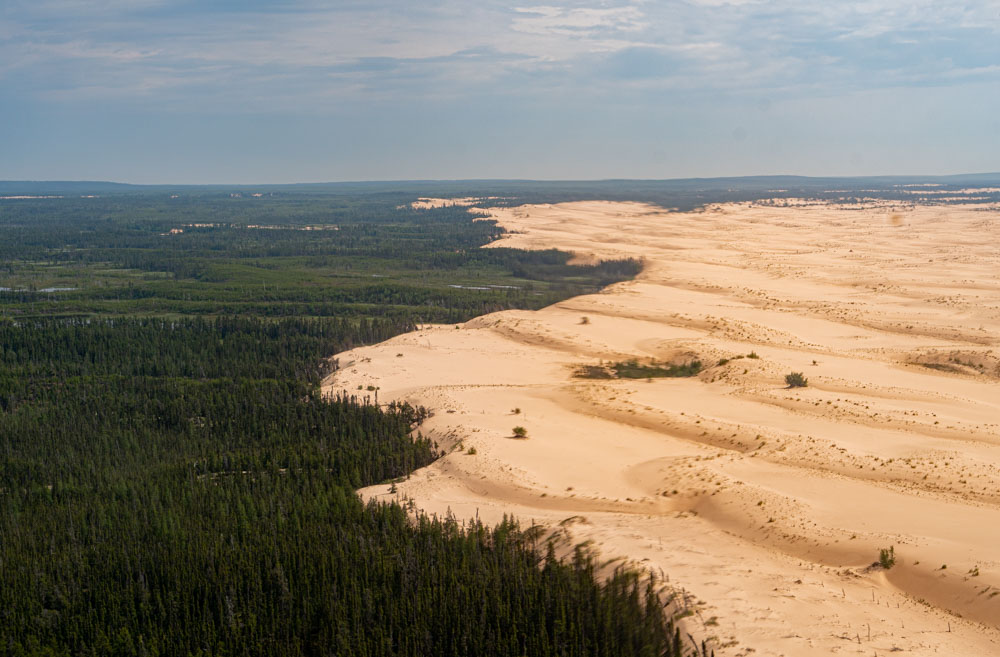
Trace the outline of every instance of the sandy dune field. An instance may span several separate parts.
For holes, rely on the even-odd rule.
[[[341,369],[324,384],[329,392],[378,386],[380,402],[401,398],[434,411],[422,429],[451,453],[389,492],[388,485],[362,490],[366,498],[408,497],[427,512],[494,521],[511,512],[521,520],[564,529],[574,542],[589,541],[606,559],[617,558],[666,574],[689,615],[686,627],[698,638],[711,638],[717,655],[978,655],[1000,655],[1000,212],[987,207],[792,204],[724,205],[692,213],[672,213],[642,204],[589,202],[490,210],[511,233],[496,246],[568,249],[584,259],[632,256],[646,261],[640,277],[542,310],[498,312],[458,326],[434,326],[338,355]],[[682,363],[698,358],[707,366],[694,378],[621,380],[578,378],[578,367],[632,358]],[[881,549],[894,546],[897,563],[892,569],[871,568]],[[808,377],[808,387],[788,389],[783,377],[794,370]],[[511,438],[515,425],[527,428],[527,439]]]

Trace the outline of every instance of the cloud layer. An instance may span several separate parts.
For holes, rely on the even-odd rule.
[[[378,135],[398,125],[429,126],[446,114],[451,125],[464,122],[452,108],[462,107],[505,139],[520,130],[542,140],[568,126],[605,130],[605,146],[639,140],[623,123],[659,130],[649,153],[683,150],[696,135],[707,144],[716,134],[759,136],[780,126],[791,134],[831,122],[833,133],[851,128],[877,136],[901,123],[891,115],[900,111],[923,131],[930,120],[918,108],[936,106],[950,124],[979,116],[975,108],[957,106],[958,99],[980,98],[987,105],[995,103],[1000,75],[1000,1],[873,0],[866,2],[827,2],[795,0],[575,1],[534,5],[485,0],[372,1],[264,0],[9,0],[0,7],[0,102],[0,117],[23,126],[43,112],[119,112],[131,118],[159,115],[273,117],[271,125],[336,117],[357,122],[356,134]],[[910,104],[894,110],[892,97]],[[776,166],[763,160],[754,172]],[[451,136],[444,122],[437,137]],[[830,116],[832,107],[844,108],[845,114]],[[987,119],[978,129],[996,130]]]
[[[510,84],[526,96],[569,85],[587,96],[643,90],[699,89],[709,91],[755,90],[846,91],[863,88],[993,81],[1000,75],[1000,4],[993,2],[827,2],[694,0],[686,2],[581,3],[513,6],[498,2],[367,2],[197,3],[162,0],[86,2],[70,0],[8,3],[0,35],[0,82],[23,93],[62,98],[109,98],[185,103],[194,93],[223,106],[228,97],[233,109],[266,109],[308,101],[326,107],[332,103],[442,93],[462,94]]]

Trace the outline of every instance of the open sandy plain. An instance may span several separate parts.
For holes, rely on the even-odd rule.
[[[457,326],[434,326],[337,356],[342,368],[324,384],[330,392],[377,385],[381,402],[401,398],[434,411],[421,429],[451,453],[399,485],[397,493],[427,512],[496,521],[506,514],[563,530],[572,542],[590,541],[605,559],[618,557],[668,575],[695,638],[711,637],[717,655],[1000,655],[1000,212],[988,207],[792,204],[724,205],[681,214],[642,204],[589,202],[490,210],[511,233],[498,246],[565,249],[585,259],[631,256],[646,262],[637,279],[540,310],[495,313]],[[592,380],[573,376],[578,367],[631,358],[679,362],[699,358],[707,367],[694,379]],[[870,567],[882,548],[894,546],[897,562],[891,570]],[[810,385],[789,390],[783,375],[804,372]],[[390,499],[388,485],[362,490],[365,497]],[[526,427],[528,439],[512,439],[514,425]]]

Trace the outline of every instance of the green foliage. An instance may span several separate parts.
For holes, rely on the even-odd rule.
[[[379,409],[366,397],[321,398],[317,384],[337,366],[328,356],[351,347],[387,339],[423,321],[455,321],[505,307],[537,307],[635,274],[638,262],[622,261],[581,268],[567,265],[567,254],[476,248],[500,234],[493,222],[476,222],[463,210],[411,211],[398,194],[347,198],[303,194],[269,203],[216,197],[167,199],[148,196],[26,201],[0,206],[0,289],[0,333],[0,654],[9,655],[568,655],[680,655],[681,636],[664,615],[653,585],[621,570],[603,584],[589,555],[578,552],[568,563],[540,555],[534,536],[510,519],[493,528],[438,518],[410,518],[399,505],[363,504],[353,492],[356,487],[399,479],[437,457],[436,445],[412,433],[427,415],[424,409],[394,403]]]
[[[682,364],[665,364],[653,362],[646,364],[641,364],[635,359],[629,361],[597,366],[592,365],[579,367],[574,374],[579,378],[600,379],[625,378],[633,379],[646,378],[675,378],[696,376],[703,367],[701,361],[695,360]]]
[[[404,404],[381,409],[354,398],[321,399],[315,385],[325,370],[323,356],[340,348],[329,341],[359,342],[363,328],[334,320],[271,322],[261,320],[65,322],[50,320],[29,325],[2,324],[4,344],[13,346],[0,363],[0,578],[0,652],[12,655],[75,654],[385,655],[672,654],[681,646],[653,590],[625,571],[601,585],[590,557],[580,554],[568,563],[541,559],[532,538],[509,520],[494,528],[424,517],[413,524],[399,505],[362,504],[352,489],[402,476],[436,457],[433,444],[408,435],[427,414]]]
[[[521,426],[515,426],[512,430],[512,435],[516,438],[527,438],[527,431],[525,427]]]
[[[575,376],[579,378],[598,379],[610,379],[614,378],[613,373],[606,366],[592,365],[585,365],[578,368],[575,372]]]
[[[882,568],[887,570],[892,568],[895,565],[896,561],[894,550],[894,545],[887,549],[880,549],[878,563]]]
[[[617,363],[611,367],[619,378],[672,378],[696,376],[702,370],[702,364],[698,359],[680,365],[652,363],[648,365],[642,365],[633,360],[623,363]]]
[[[169,199],[151,194],[100,199],[34,199],[0,204],[0,315],[24,317],[47,315],[250,315],[276,317],[324,316],[337,317],[378,316],[425,322],[456,322],[506,308],[537,308],[635,276],[641,265],[634,259],[583,266],[568,265],[569,253],[479,248],[503,234],[494,221],[479,221],[463,207],[412,210],[396,196],[285,195],[251,202],[244,199]]]
[[[785,381],[789,388],[800,387],[807,387],[808,381],[802,372],[793,372],[785,375]]]

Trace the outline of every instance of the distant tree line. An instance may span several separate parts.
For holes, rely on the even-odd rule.
[[[629,259],[582,266],[568,265],[569,254],[553,250],[480,249],[504,233],[495,223],[458,206],[417,211],[384,199],[285,198],[249,205],[216,199],[200,203],[141,196],[103,199],[39,199],[0,204],[0,316],[89,315],[248,315],[278,317],[405,317],[424,322],[455,322],[506,308],[537,308],[635,276],[641,264]],[[330,229],[303,230],[316,225]]]

